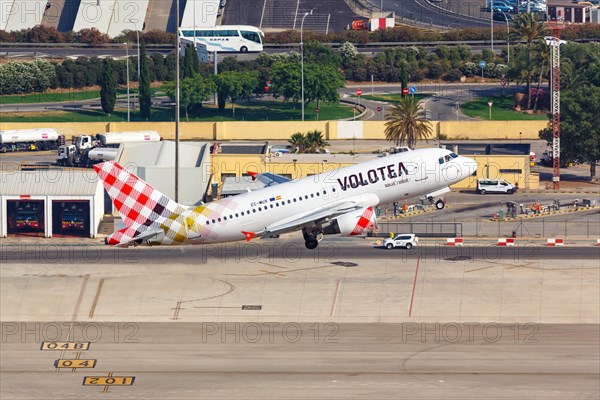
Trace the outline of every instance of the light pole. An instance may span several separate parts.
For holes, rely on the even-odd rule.
[[[126,65],[127,85],[127,117],[129,123],[130,121],[130,97],[129,68],[129,62],[128,43],[126,42],[124,43],[126,50]]]
[[[488,100],[488,104],[487,102],[489,109],[489,118],[491,121],[491,112],[493,103],[494,102],[490,100],[489,102]]]
[[[507,29],[507,47],[508,61],[509,66],[510,64],[510,36],[509,38],[510,31],[509,20],[507,15],[503,11],[499,10],[503,15],[506,23]]]
[[[493,5],[493,0],[489,0],[490,8],[490,20],[491,40],[491,49],[493,53],[494,51],[494,44],[493,25],[493,16],[494,12]]]
[[[301,27],[300,31],[301,35],[301,43],[300,41],[301,49],[301,99],[302,105],[301,120],[304,121],[305,119],[305,115],[304,92],[304,60],[303,27],[304,21],[307,16],[312,14],[313,10],[311,8],[310,12],[306,12],[303,17],[301,21]]]

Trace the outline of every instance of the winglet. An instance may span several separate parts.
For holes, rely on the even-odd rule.
[[[256,179],[257,172],[256,174],[256,172],[248,171],[246,172],[252,177],[252,181],[255,181]]]
[[[250,241],[255,235],[255,233],[253,232],[241,231],[245,236],[246,237],[246,241]]]

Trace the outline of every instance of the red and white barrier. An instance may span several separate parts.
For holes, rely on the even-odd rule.
[[[597,239],[597,241],[596,246],[600,246],[600,239]]]
[[[564,246],[564,239],[562,238],[548,238],[547,241],[547,246],[553,246],[551,247],[558,246]]]
[[[514,246],[515,242],[515,239],[513,238],[499,238],[498,241],[497,245],[502,247],[513,246]]]
[[[464,244],[463,238],[447,238],[447,245],[450,246],[463,246]]]

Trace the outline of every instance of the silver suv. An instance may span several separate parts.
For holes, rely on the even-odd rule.
[[[407,248],[405,249],[410,249],[418,244],[418,237],[414,234],[400,234],[392,238],[388,238],[384,240],[383,245],[388,249],[392,249],[396,247]]]

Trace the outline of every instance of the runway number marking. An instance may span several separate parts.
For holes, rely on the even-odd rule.
[[[49,351],[55,350],[64,351],[62,350],[82,351],[89,350],[90,342],[43,342],[40,350],[51,350]]]
[[[113,377],[109,376],[103,377],[98,377],[86,376],[84,379],[83,385],[88,386],[132,386],[135,380],[135,376],[117,376]]]
[[[132,386],[135,380],[135,376],[113,376],[113,372],[109,372],[108,376],[88,376],[84,377],[83,384],[85,386],[104,386],[103,393],[108,393],[110,386]]]
[[[97,361],[96,359],[60,359],[55,361],[54,366],[57,368],[95,368]]]

